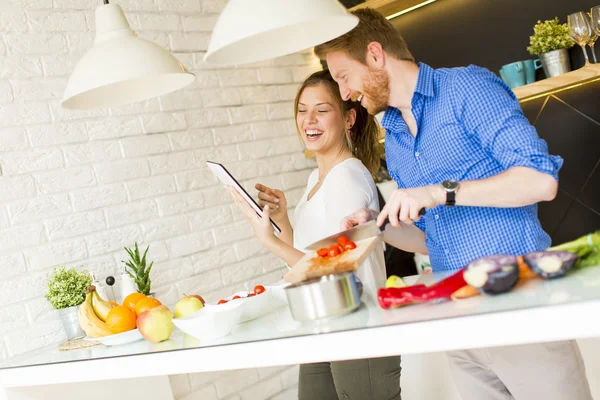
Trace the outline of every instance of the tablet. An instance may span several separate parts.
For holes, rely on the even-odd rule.
[[[252,207],[261,218],[263,215],[262,209],[260,207],[256,202],[222,164],[210,161],[206,161],[207,165],[223,185],[234,187],[246,200]],[[281,233],[280,229],[274,221],[271,218],[270,221],[274,229],[279,233]]]

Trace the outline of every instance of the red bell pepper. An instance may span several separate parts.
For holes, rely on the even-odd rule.
[[[463,277],[463,269],[446,278],[430,286],[421,284],[402,288],[381,288],[378,292],[378,299],[380,307],[384,309],[409,304],[427,302],[432,300],[445,299],[450,299],[452,294],[463,287],[467,284]]]

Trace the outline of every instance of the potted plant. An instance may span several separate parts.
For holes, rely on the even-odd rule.
[[[78,271],[74,268],[67,269],[65,266],[53,269],[47,281],[47,290],[45,297],[50,303],[54,309],[58,311],[59,316],[63,324],[68,340],[85,336],[85,332],[80,327],[77,314],[78,306],[84,301],[87,288],[92,282],[92,275],[86,270]]]
[[[535,34],[530,37],[530,46],[527,47],[527,51],[533,55],[539,56],[545,73],[547,77],[557,76],[565,73],[571,71],[569,56],[567,49],[571,48],[574,44],[569,35],[569,30],[566,23],[560,24],[558,16],[553,19],[542,22],[538,20],[533,29]]]
[[[135,248],[132,249],[125,247],[125,249],[128,254],[130,259],[126,261],[123,261],[126,267],[125,270],[134,281],[138,292],[150,297],[154,296],[151,292],[151,285],[150,272],[154,263],[152,261],[148,266],[145,259],[150,246],[147,247],[142,256],[139,251],[138,245],[136,241]]]

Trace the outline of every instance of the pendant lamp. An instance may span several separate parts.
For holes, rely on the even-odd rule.
[[[156,44],[141,38],[131,29],[120,6],[104,0],[104,4],[95,10],[96,34],[94,45],[79,61],[73,71],[67,84],[61,104],[63,108],[77,110],[112,107],[138,102],[170,93],[189,85],[195,80],[195,75],[191,73],[170,53]]]
[[[204,61],[208,64],[217,65],[236,65],[252,63],[282,56],[304,50],[338,37],[354,28],[358,23],[358,18],[350,13],[336,0],[230,0],[216,23]]]

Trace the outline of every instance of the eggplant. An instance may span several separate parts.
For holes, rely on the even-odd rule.
[[[465,281],[471,286],[486,294],[500,294],[510,291],[517,283],[519,279],[519,271],[517,257],[510,255],[495,255],[484,257],[476,260],[470,263],[465,267],[464,276]]]
[[[573,253],[565,251],[539,251],[524,255],[523,259],[526,265],[535,273],[545,279],[552,279],[565,276],[568,271],[573,267],[578,259],[577,255]]]

